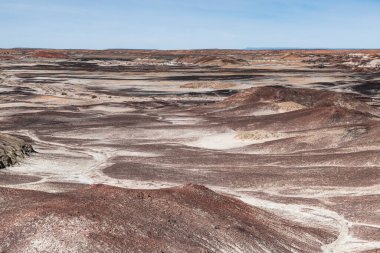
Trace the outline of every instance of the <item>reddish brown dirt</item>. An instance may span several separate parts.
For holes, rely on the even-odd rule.
[[[56,194],[0,188],[0,197],[1,201],[0,214],[1,227],[0,232],[1,239],[0,248],[1,252],[25,252],[38,251],[57,252],[61,251],[90,252],[100,251],[109,252],[209,252],[232,251],[252,252],[256,251],[293,252],[317,251],[321,245],[334,240],[336,236],[332,232],[308,228],[292,223],[228,197],[217,194],[202,186],[192,185],[177,188],[158,190],[130,190],[101,185],[96,185],[84,189],[62,194]],[[306,237],[313,239],[311,244],[302,240]]]
[[[37,177],[29,176],[16,175],[8,174],[5,172],[0,172],[0,185],[4,186],[8,185],[12,185],[28,183],[36,182],[40,180],[42,178]]]
[[[32,57],[35,58],[51,58],[62,59],[66,59],[67,57],[67,55],[65,53],[53,51],[42,50],[38,50],[38,51],[33,52]]]

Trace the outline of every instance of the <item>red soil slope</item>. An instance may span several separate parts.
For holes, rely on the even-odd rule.
[[[55,194],[31,191],[0,188],[0,239],[0,252],[7,252],[201,252],[261,252],[265,251],[276,252],[319,252],[321,246],[334,240],[336,236],[331,232],[320,229],[308,228],[287,221],[259,209],[251,207],[238,200],[218,194],[202,186],[195,185],[159,190],[130,190],[101,185],[97,185],[71,192]]]

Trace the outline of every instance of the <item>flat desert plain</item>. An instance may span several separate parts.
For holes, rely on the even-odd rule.
[[[146,50],[76,50],[0,49],[0,223],[0,252],[267,252],[380,252],[380,51],[372,50],[351,51],[305,50],[255,51],[221,50],[166,51]]]

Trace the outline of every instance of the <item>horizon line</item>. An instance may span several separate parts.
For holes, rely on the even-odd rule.
[[[40,47],[42,48],[36,47],[8,47],[4,48],[0,47],[0,50],[92,50],[96,51],[117,50],[138,50],[161,51],[188,51],[211,50],[225,50],[248,51],[261,51],[270,50],[274,51],[291,50],[380,50],[380,48],[346,48],[342,47],[342,48],[336,47],[338,48],[328,47],[257,47],[235,48],[190,48],[186,49],[182,48],[170,49],[166,49],[144,48],[89,48],[48,48]]]

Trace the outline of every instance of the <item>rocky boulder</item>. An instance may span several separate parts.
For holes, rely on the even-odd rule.
[[[24,141],[24,140],[18,138],[7,134],[0,134],[0,169],[3,169],[10,166],[14,165],[18,163],[27,156],[28,156],[32,153],[35,152],[32,146]]]

